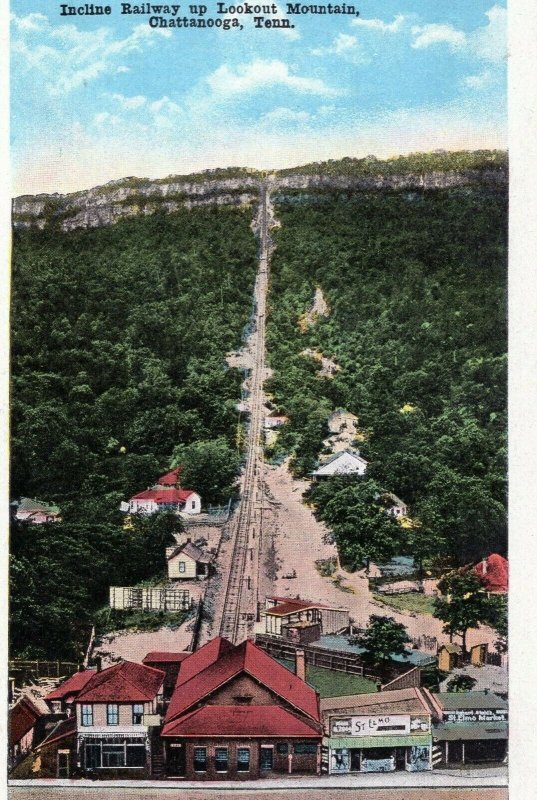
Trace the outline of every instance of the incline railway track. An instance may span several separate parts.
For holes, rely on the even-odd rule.
[[[242,497],[232,529],[233,550],[220,626],[220,635],[237,644],[246,638],[255,618],[257,602],[257,560],[261,536],[262,509],[258,507],[259,498],[263,497],[263,446],[262,441],[263,419],[263,383],[265,372],[265,317],[269,262],[268,205],[268,189],[264,186],[261,190],[259,217],[259,240],[260,244],[259,265],[255,287],[255,331],[252,343],[253,365],[250,380],[250,421],[245,468],[242,480]]]

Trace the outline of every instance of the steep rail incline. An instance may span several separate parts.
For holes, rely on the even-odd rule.
[[[257,610],[258,559],[262,529],[263,467],[263,446],[262,441],[263,419],[263,382],[265,374],[265,316],[270,250],[270,239],[268,229],[268,204],[269,200],[267,186],[261,188],[261,199],[259,213],[259,235],[260,247],[259,266],[255,287],[255,331],[253,343],[253,366],[250,378],[250,419],[245,470],[242,477],[241,500],[232,528],[233,551],[219,631],[220,635],[235,643],[241,642],[252,632]]]

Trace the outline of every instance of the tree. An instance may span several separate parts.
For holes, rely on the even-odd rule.
[[[471,691],[478,681],[469,675],[459,674],[450,679],[447,685],[447,691],[455,693],[462,692]]]
[[[239,470],[240,459],[237,453],[228,443],[224,437],[219,437],[213,440],[195,442],[189,445],[179,445],[174,450],[172,462],[172,466],[182,466],[181,483],[185,488],[191,488],[201,495],[203,505],[221,503],[229,500],[233,493],[233,486]]]
[[[357,639],[357,643],[365,649],[364,657],[377,667],[386,668],[394,655],[402,655],[405,651],[405,647],[410,641],[406,628],[402,623],[398,623],[391,617],[385,617],[371,614],[366,632]]]
[[[467,631],[472,628],[477,628],[480,623],[486,623],[490,615],[490,603],[479,579],[471,572],[464,573],[453,573],[442,578],[438,583],[438,587],[443,594],[434,600],[434,616],[444,623],[443,630],[450,635],[450,640],[455,635],[461,635],[463,652],[467,653],[466,642]]]

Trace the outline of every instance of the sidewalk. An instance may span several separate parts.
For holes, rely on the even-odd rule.
[[[91,787],[95,789],[122,788],[172,790],[203,789],[207,794],[215,792],[245,790],[279,791],[283,789],[308,790],[343,789],[440,788],[494,788],[507,786],[507,768],[503,766],[474,769],[445,769],[421,773],[398,772],[394,773],[375,773],[346,776],[305,776],[252,781],[203,781],[189,782],[177,780],[152,781],[148,780],[131,781],[127,780],[112,780],[95,781],[84,779],[71,780],[67,779],[39,779],[31,781],[11,780],[7,783],[11,787]]]

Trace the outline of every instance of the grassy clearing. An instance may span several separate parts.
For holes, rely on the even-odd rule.
[[[308,666],[306,678],[308,683],[312,685],[319,693],[321,698],[326,697],[346,696],[347,695],[367,693],[376,691],[376,684],[372,681],[366,678],[360,676],[313,666]],[[291,660],[277,659],[289,670],[294,671],[294,664]]]
[[[373,596],[376,601],[395,609],[400,610],[407,610],[415,613],[432,615],[434,608],[434,597],[425,595],[420,593],[412,593],[397,595],[384,595],[375,593]]]
[[[110,609],[106,606],[97,613],[95,621],[97,637],[113,632],[126,630],[139,631],[154,631],[164,627],[178,628],[191,616],[193,612],[152,612]]]

